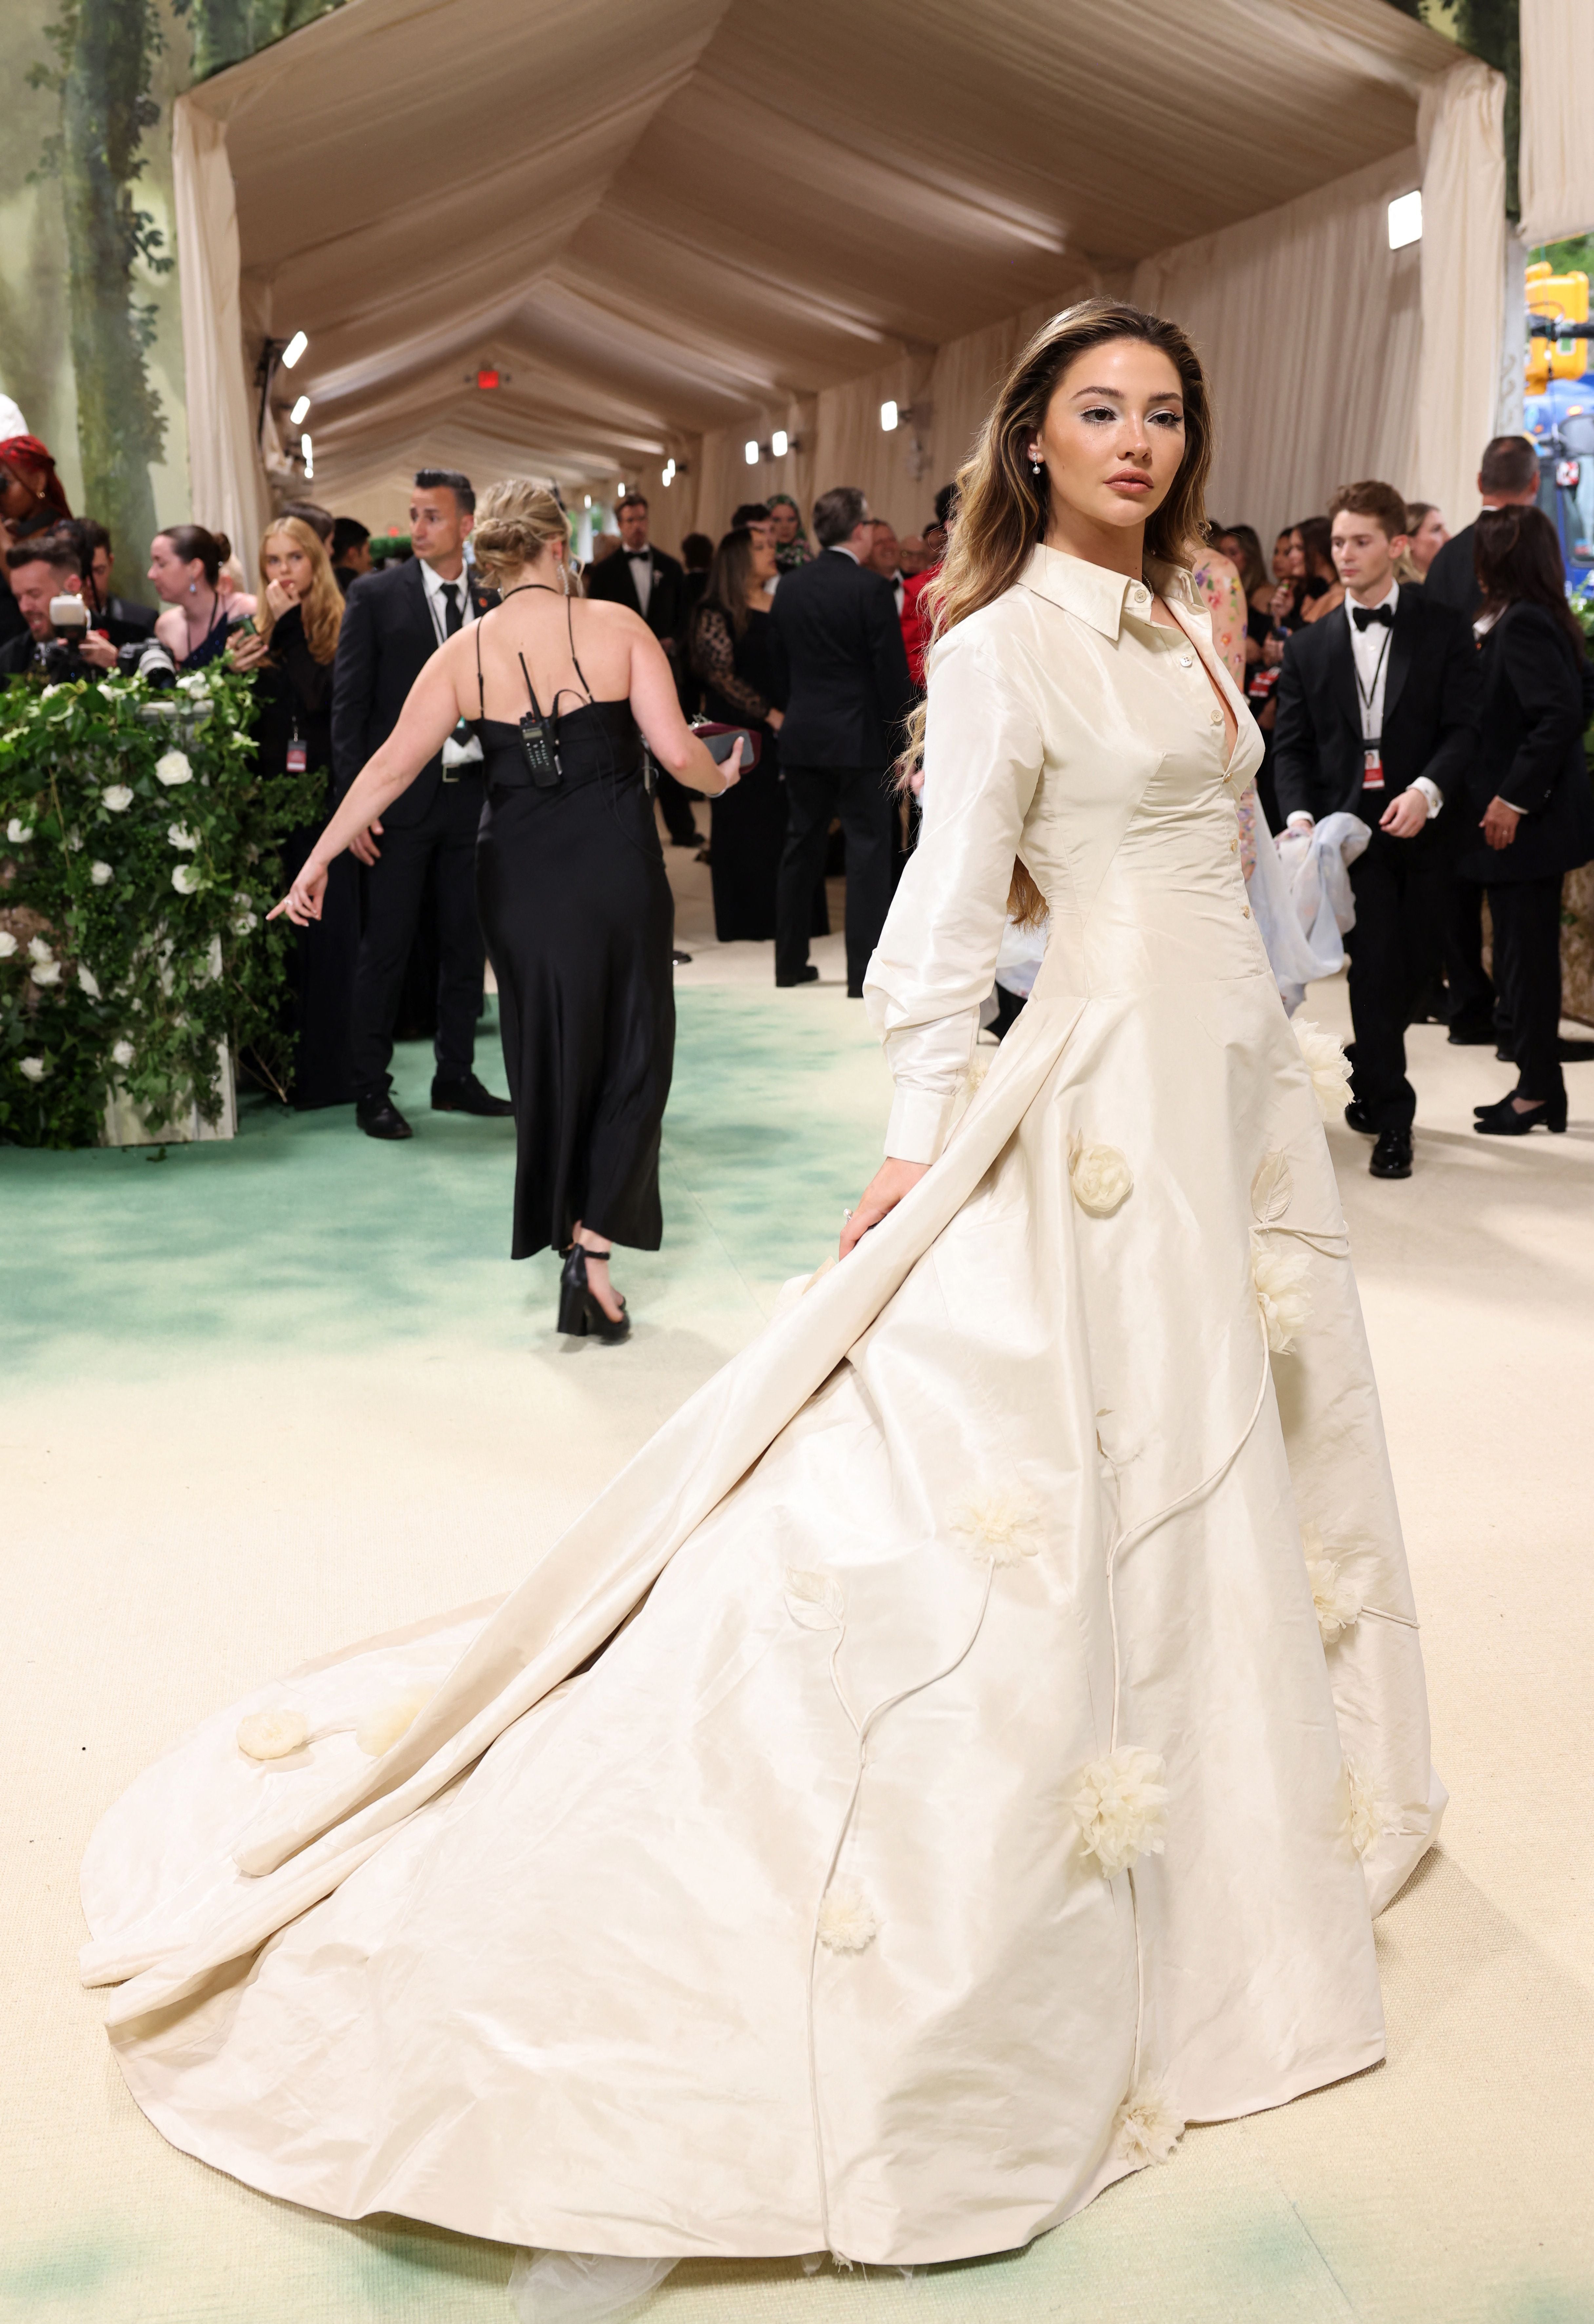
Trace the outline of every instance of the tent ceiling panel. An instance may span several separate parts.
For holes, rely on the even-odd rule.
[[[1451,43],[1380,0],[1147,0],[1133,13],[1103,0],[806,0],[800,10],[754,0],[346,0],[346,5],[201,88],[195,100],[227,121],[249,312],[311,336],[311,358],[291,383],[311,389],[329,489],[424,433],[432,457],[513,442],[518,466],[617,475],[647,450],[826,388],[1076,290],[1092,276],[1295,198],[1412,143],[1420,88],[1455,60]],[[490,354],[514,376],[491,399],[466,384],[468,369]]]

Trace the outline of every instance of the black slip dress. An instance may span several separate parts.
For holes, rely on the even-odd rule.
[[[472,724],[483,745],[486,794],[476,849],[477,898],[487,952],[497,981],[502,1038],[518,1137],[511,1257],[568,1247],[577,1221],[611,1243],[656,1250],[663,1235],[659,1178],[661,1125],[671,1082],[675,1025],[671,956],[674,907],[644,774],[642,744],[628,700],[594,700],[575,658],[570,656],[587,698],[574,710],[542,721],[557,765],[533,775],[519,724],[480,717]],[[531,713],[542,719],[528,674]],[[478,623],[478,684],[484,715]]]

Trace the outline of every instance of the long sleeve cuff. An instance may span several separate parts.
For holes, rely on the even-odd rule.
[[[949,1134],[955,1106],[955,1095],[898,1086],[891,1108],[884,1148],[888,1158],[928,1165],[938,1158]]]
[[[1442,811],[1444,803],[1443,797],[1437,785],[1429,778],[1424,775],[1418,775],[1414,779],[1412,787],[1420,792],[1427,803],[1430,819],[1437,819]]]

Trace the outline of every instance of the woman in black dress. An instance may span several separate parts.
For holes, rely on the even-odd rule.
[[[331,810],[331,715],[333,666],[343,615],[343,596],[318,535],[301,519],[286,517],[271,526],[262,539],[255,633],[233,629],[226,655],[231,668],[256,671],[256,768],[268,781],[315,771],[325,777],[321,816]],[[349,1048],[350,1006],[360,936],[357,869],[351,856],[333,866],[320,920],[299,933],[291,965],[290,1023],[294,1038],[289,1095],[300,1111],[352,1102],[355,1094]],[[317,825],[292,829],[282,844],[283,869],[290,879],[296,876],[313,845]]]
[[[484,743],[487,795],[478,841],[478,900],[499,990],[503,1046],[519,1137],[512,1256],[522,1259],[551,1245],[566,1251],[558,1318],[561,1330],[621,1341],[631,1325],[606,1266],[613,1242],[656,1250],[662,1239],[657,1164],[673,1052],[672,903],[643,771],[642,738],[659,764],[694,789],[716,798],[739,779],[741,742],[723,767],[685,724],[669,662],[639,615],[619,604],[574,596],[565,513],[547,487],[514,479],[490,488],[478,505],[475,539],[482,578],[502,593],[500,606],[441,645],[415,682],[395,732],[358,776],[278,908],[303,926],[319,917],[329,867],[343,849],[411,782],[463,716]]]
[[[710,863],[717,940],[774,940],[776,885],[786,828],[785,794],[779,778],[777,740],[788,692],[784,657],[769,612],[766,585],[775,576],[777,550],[767,531],[741,526],[722,538],[690,632],[690,664],[709,720],[757,729],[762,743],[759,761],[733,792],[713,806]]]
[[[1504,1099],[1476,1108],[1475,1129],[1484,1135],[1525,1135],[1537,1126],[1563,1132],[1567,1122],[1567,1094],[1559,1056],[1561,900],[1563,874],[1594,858],[1594,798],[1582,739],[1594,707],[1582,634],[1566,604],[1562,567],[1553,525],[1538,509],[1510,506],[1483,512],[1475,522],[1475,559],[1483,604],[1481,745],[1473,780],[1472,815],[1481,836],[1457,862],[1457,876],[1486,886],[1493,925],[1495,976],[1506,1008],[1507,1048],[1517,1069],[1517,1087]]]

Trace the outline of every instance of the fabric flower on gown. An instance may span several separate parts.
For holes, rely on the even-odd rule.
[[[1350,1098],[1351,1068],[1339,1038],[1311,1021],[1295,1019],[1293,1026],[1303,1058],[1307,1066],[1321,1114],[1325,1120],[1335,1119]]]
[[[1302,1253],[1258,1242],[1253,1245],[1253,1277],[1258,1302],[1265,1323],[1268,1347],[1274,1352],[1286,1352],[1310,1316],[1313,1305],[1308,1259]]]
[[[1133,1176],[1126,1158],[1118,1149],[1105,1144],[1088,1144],[1076,1133],[1068,1148],[1071,1187],[1077,1204],[1091,1216],[1110,1216],[1133,1191]]]
[[[1347,1758],[1344,1766],[1346,1801],[1345,1829],[1359,1857],[1363,1858],[1374,1849],[1384,1835],[1396,1827],[1397,1812],[1394,1805],[1377,1795],[1373,1782],[1357,1762]]]
[[[873,1941],[880,1927],[878,1915],[858,1890],[843,1886],[831,1888],[823,1899],[818,1920],[818,1941],[833,1952],[862,1952]]]
[[[1344,1573],[1339,1563],[1325,1549],[1314,1526],[1303,1527],[1303,1545],[1317,1621],[1325,1647],[1333,1644],[1359,1620],[1364,1609],[1364,1598]]]
[[[1011,1565],[1037,1554],[1039,1547],[1040,1512],[1033,1500],[1026,1495],[1000,1491],[982,1500],[967,1504],[955,1520],[954,1530],[964,1538],[976,1558],[1000,1567]]]
[[[303,1748],[309,1739],[309,1724],[300,1711],[287,1706],[252,1714],[241,1721],[235,1736],[239,1749],[251,1758],[263,1762],[290,1756]]]
[[[1159,1755],[1132,1747],[1122,1747],[1081,1768],[1071,1804],[1085,1851],[1096,1857],[1103,1873],[1110,1877],[1129,1868],[1141,1855],[1164,1853],[1167,1821],[1165,1762]]]
[[[435,1690],[429,1687],[410,1691],[366,1712],[355,1730],[355,1739],[359,1748],[371,1757],[379,1757],[397,1743],[431,1698]]]
[[[1140,2167],[1170,2162],[1187,2125],[1171,2104],[1158,2083],[1144,2081],[1121,2106],[1116,2120],[1113,2144],[1114,2154]]]

